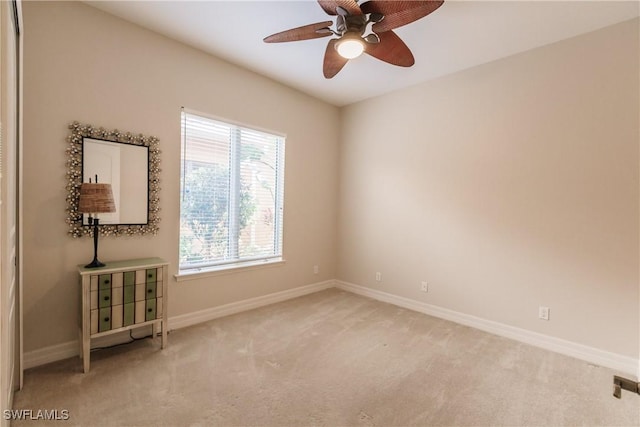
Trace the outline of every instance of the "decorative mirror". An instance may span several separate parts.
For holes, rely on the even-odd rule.
[[[116,130],[111,131],[74,122],[69,125],[72,134],[68,137],[67,184],[67,222],[69,226],[69,234],[74,237],[91,236],[93,228],[89,225],[88,216],[77,211],[81,184],[97,178],[99,182],[111,184],[117,212],[100,215],[100,235],[133,235],[154,234],[158,231],[159,191],[159,160],[158,138]]]

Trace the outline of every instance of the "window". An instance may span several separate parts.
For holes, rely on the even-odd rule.
[[[179,268],[181,273],[221,269],[282,260],[282,233],[284,154],[284,137],[226,123],[191,113],[182,112],[182,155]]]

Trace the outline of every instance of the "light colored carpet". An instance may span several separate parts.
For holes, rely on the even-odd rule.
[[[15,409],[68,409],[71,420],[52,423],[56,425],[169,426],[490,426],[552,426],[561,425],[640,426],[640,398],[627,392],[620,401],[611,396],[613,372],[584,362],[336,289],[329,290],[171,332],[167,349],[159,351],[159,342],[141,341],[125,346],[92,353],[91,372],[83,375],[78,357],[26,371],[24,390],[15,394]],[[33,423],[44,425],[43,421],[14,422],[15,427]]]

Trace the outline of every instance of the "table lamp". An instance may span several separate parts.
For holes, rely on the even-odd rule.
[[[111,185],[109,184],[97,183],[97,175],[96,178],[96,183],[91,183],[91,178],[89,183],[81,183],[78,212],[89,214],[89,225],[93,225],[94,255],[93,261],[89,264],[84,268],[95,268],[104,266],[105,264],[100,262],[97,257],[99,229],[99,220],[97,215],[101,213],[111,213],[116,211]]]

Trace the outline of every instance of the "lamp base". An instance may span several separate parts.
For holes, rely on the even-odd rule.
[[[94,252],[94,256],[93,261],[89,264],[85,265],[85,268],[94,268],[103,267],[106,265],[100,262],[97,258],[98,247],[99,225],[99,221],[97,217],[93,218],[89,218],[91,224],[93,225],[93,232]]]
[[[95,258],[94,258],[92,262],[91,263],[84,266],[86,268],[94,268],[103,267],[106,265]]]

